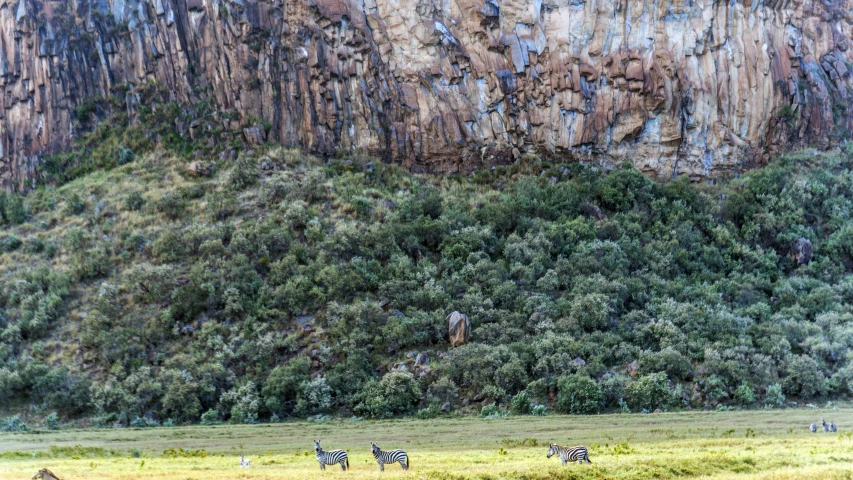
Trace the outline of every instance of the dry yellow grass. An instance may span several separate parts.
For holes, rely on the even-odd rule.
[[[428,421],[410,420],[368,422],[294,423],[271,425],[88,430],[0,435],[0,479],[27,479],[44,466],[66,479],[305,479],[309,478],[396,479],[524,479],[579,478],[602,479],[682,478],[751,479],[853,478],[853,438],[846,433],[853,422],[853,410],[799,409],[789,410],[709,413],[691,412],[654,415],[631,415],[516,417],[495,419],[453,418]],[[405,448],[412,458],[412,470],[404,473],[397,464],[380,473],[369,451],[370,441],[375,441],[383,448]],[[593,465],[560,465],[558,458],[546,459],[547,442],[587,445]],[[333,466],[321,473],[312,452],[314,438],[321,439],[326,449],[343,448],[349,450],[351,469],[345,473]],[[822,416],[834,420],[842,430],[837,434],[809,433],[808,424]],[[240,452],[251,460],[251,468],[241,469],[237,463]]]

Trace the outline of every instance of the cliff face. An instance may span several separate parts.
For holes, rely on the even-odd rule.
[[[140,100],[133,88],[155,81],[171,100],[188,104],[208,99],[219,109],[239,112],[241,120],[220,120],[225,127],[240,129],[249,118],[269,123],[269,134],[258,128],[245,130],[247,142],[265,137],[327,155],[339,149],[358,149],[420,170],[457,171],[508,161],[525,153],[615,164],[627,160],[652,175],[664,177],[685,173],[697,178],[746,169],[775,151],[809,145],[824,147],[853,127],[853,65],[851,0],[716,0],[607,0],[58,0],[0,1],[0,80],[5,94],[0,99],[0,181],[5,188],[24,188],[34,183],[42,154],[68,146],[80,127],[74,108],[88,98],[107,95],[117,86],[129,86],[127,108]]]

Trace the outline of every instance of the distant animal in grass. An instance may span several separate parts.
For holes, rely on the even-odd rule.
[[[563,465],[566,465],[569,461],[574,462],[576,461],[581,464],[586,463],[591,464],[588,454],[588,450],[584,446],[567,447],[556,444],[549,444],[549,448],[547,458],[550,458],[554,455],[559,455]]]
[[[837,432],[837,428],[834,422],[830,422],[829,427],[829,431],[833,433]]]
[[[42,468],[39,472],[32,477],[32,480],[62,480],[62,479],[46,468]]]
[[[321,470],[325,470],[326,465],[340,464],[343,471],[346,471],[349,466],[347,451],[341,450],[336,450],[326,451],[322,449],[319,440],[315,440],[315,451],[317,460],[320,465]]]
[[[244,455],[241,455],[240,458],[240,467],[247,468],[250,466],[250,461],[246,459],[245,459]]]
[[[397,449],[397,450],[382,451],[373,441],[371,444],[371,450],[379,465],[381,471],[384,471],[385,464],[391,464],[399,462],[403,470],[408,470],[410,464],[410,460],[405,451]]]
[[[826,423],[824,419],[825,418],[821,418],[821,422],[822,424],[823,430],[825,433],[830,431],[830,429],[829,424]]]
[[[816,433],[817,429],[817,425],[816,423],[812,423],[809,428],[811,433]]]

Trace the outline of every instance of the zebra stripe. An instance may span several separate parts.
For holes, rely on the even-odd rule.
[[[316,457],[320,466],[321,470],[325,470],[325,466],[328,465],[340,464],[343,471],[346,471],[349,466],[347,451],[341,450],[324,451],[321,446],[319,440],[315,440],[315,447]]]
[[[371,443],[371,447],[372,453],[379,465],[381,471],[384,471],[385,464],[391,464],[399,462],[403,470],[408,470],[410,463],[409,459],[405,451],[397,449],[397,450],[382,451],[375,443]]]
[[[566,465],[570,461],[576,461],[582,464],[585,462],[592,464],[588,456],[588,452],[586,448],[582,446],[568,447],[555,444],[549,444],[549,448],[547,458],[549,458],[556,454],[560,456],[563,465]]]

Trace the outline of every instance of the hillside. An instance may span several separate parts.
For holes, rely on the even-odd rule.
[[[411,414],[434,417],[447,402],[453,409],[528,412],[535,405],[572,413],[778,405],[791,401],[846,397],[853,389],[853,242],[851,153],[789,155],[727,184],[700,185],[681,180],[655,184],[629,165],[611,171],[577,164],[557,165],[526,157],[518,163],[461,176],[421,176],[369,158],[347,157],[323,162],[294,150],[266,147],[240,153],[235,160],[192,164],[163,150],[122,154],[115,169],[96,169],[58,187],[0,196],[0,327],[0,395],[12,429],[57,410],[60,420],[91,419],[95,425],[233,421],[252,422],[321,414],[372,417]],[[453,349],[448,343],[445,316],[458,309],[472,321],[471,343]],[[815,258],[799,264],[790,252],[800,237],[810,240]]]

